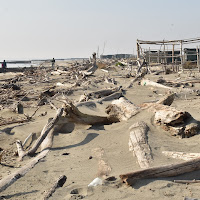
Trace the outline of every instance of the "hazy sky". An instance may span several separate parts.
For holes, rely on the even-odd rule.
[[[19,59],[52,58],[89,57],[99,47],[99,54],[103,53],[103,48],[105,43],[104,54],[123,53],[131,53],[136,50],[136,39],[151,40],[162,40],[185,39],[189,38],[200,37],[200,0],[0,0],[0,59]]]

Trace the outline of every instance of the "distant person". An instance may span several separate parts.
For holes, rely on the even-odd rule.
[[[2,64],[2,72],[6,72],[7,65],[5,59]]]
[[[55,61],[54,57],[52,60],[52,69],[54,69]]]

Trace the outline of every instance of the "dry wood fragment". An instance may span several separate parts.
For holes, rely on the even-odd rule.
[[[19,139],[18,141],[17,139],[16,144],[18,150],[19,160],[21,161],[25,155],[26,154],[23,148],[22,143]]]
[[[175,183],[181,183],[185,184],[194,183],[200,183],[200,180],[194,180],[196,179],[192,180],[174,180]]]
[[[58,121],[59,121],[59,119],[61,116],[63,112],[64,108],[61,108],[57,110],[57,114],[56,115],[50,122],[46,124],[42,131],[40,136],[36,141],[32,148],[26,153],[29,155],[33,155],[37,150],[40,145],[43,141],[47,135]]]
[[[114,93],[115,93],[120,90],[121,87],[115,87],[117,88],[112,88],[100,90],[88,93],[87,95],[85,92],[85,94],[81,96],[79,102],[82,102],[87,101],[91,98],[96,98],[100,99],[98,98],[104,98],[102,97],[108,96]]]
[[[192,153],[180,152],[166,151],[162,151],[162,153],[166,156],[167,156],[177,159],[181,159],[186,161],[198,158],[200,158],[200,153]]]
[[[171,93],[173,94],[168,94],[166,95],[158,101],[155,103],[159,104],[166,105],[170,106],[173,102],[175,97],[175,93]]]
[[[110,100],[121,98],[119,97],[123,96],[122,92],[120,91],[118,92],[116,92],[107,96],[97,100],[97,103],[101,103],[100,104],[104,101],[112,101]]]
[[[64,108],[65,113],[63,117],[60,118],[59,124],[61,124],[71,122],[82,124],[94,125],[101,124],[110,124],[116,122],[116,120],[111,117],[113,116],[108,116],[102,117],[104,116],[98,116],[86,114],[81,112],[71,103],[65,105],[65,110]]]
[[[5,151],[3,151],[5,150],[1,151],[0,156],[0,164],[2,159],[2,158]]]
[[[158,87],[166,89],[173,90],[174,88],[163,85],[155,82],[147,79],[143,79],[142,81],[141,79],[141,85],[145,86],[148,85],[156,87]]]
[[[28,163],[26,165],[19,169],[14,172],[6,177],[2,178],[0,181],[0,192],[4,191],[5,189],[11,185],[20,178],[24,176],[29,171],[43,158],[46,156],[49,151],[49,149],[47,149],[45,150],[40,153]]]
[[[122,97],[118,100],[114,100],[106,109],[106,113],[115,118],[119,121],[125,121],[127,120],[138,113],[139,111],[139,107],[138,107],[128,100]]]
[[[185,197],[184,200],[200,200],[200,199],[195,198]]]
[[[120,175],[120,177],[122,180],[124,182],[129,185],[133,185],[135,181],[142,179],[152,178],[165,177],[169,177],[176,176],[197,170],[199,170],[200,168],[200,158],[199,158],[184,162],[177,164],[173,164],[157,167],[150,168],[133,172],[125,174]]]
[[[5,119],[0,117],[0,126],[13,124],[16,123],[22,123],[30,121],[29,119],[25,118],[14,119],[14,118]]]
[[[129,144],[135,156],[137,157],[138,163],[139,164],[141,168],[149,168],[153,158],[150,147],[148,143],[147,133],[149,128],[148,127],[145,122],[141,121],[142,122],[137,122],[132,125],[129,129],[130,131],[130,135]]]
[[[23,149],[28,142],[30,139],[29,145],[28,143],[27,147],[31,145],[32,141],[36,138],[36,133],[30,133],[24,141],[22,145]]]
[[[62,187],[65,183],[67,179],[68,178],[64,175],[61,175],[58,179],[49,190],[45,192],[44,200],[48,200],[56,190],[57,188]]]

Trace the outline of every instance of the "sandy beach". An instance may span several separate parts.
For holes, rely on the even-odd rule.
[[[39,161],[33,168],[0,193],[0,199],[6,199],[19,200],[24,199],[33,200],[44,199],[45,194],[62,174],[68,178],[63,186],[58,188],[49,199],[56,200],[66,199],[111,200],[121,199],[130,200],[136,199],[167,200],[182,200],[186,197],[200,199],[199,183],[177,183],[173,180],[199,180],[200,171],[196,170],[177,176],[139,179],[130,187],[121,180],[120,175],[136,171],[141,169],[136,156],[129,149],[130,126],[137,122],[145,122],[149,128],[147,138],[153,158],[149,168],[185,162],[183,160],[164,155],[163,151],[194,153],[199,153],[200,135],[196,134],[190,137],[182,138],[178,135],[173,134],[154,123],[155,112],[145,109],[127,119],[115,123],[94,125],[79,123],[69,123],[60,130],[54,132],[53,143],[46,156]],[[106,109],[113,100],[98,102],[101,96],[87,96],[89,104],[78,104],[81,95],[105,89],[120,87],[123,96],[139,108],[144,103],[155,103],[167,94],[169,90],[165,88],[141,84],[142,78],[133,82],[132,87],[127,87],[135,77],[135,70],[130,74],[129,68],[125,66],[116,66],[114,62],[104,62],[92,75],[82,75],[77,73],[80,69],[84,72],[89,68],[87,64],[83,65],[82,61],[74,62],[58,61],[55,69],[51,69],[50,63],[38,68],[28,68],[24,71],[0,73],[0,149],[3,153],[0,168],[0,181],[19,170],[37,156],[41,152],[40,147],[33,156],[25,156],[21,162],[15,152],[17,151],[16,140],[24,141],[31,132],[35,134],[31,147],[40,135],[48,119],[56,116],[56,108],[62,108],[64,102],[70,102],[77,106],[78,110],[85,114],[96,116],[108,116]],[[188,112],[196,121],[200,121],[200,108],[198,92],[200,81],[179,87],[170,86],[176,94],[171,107]],[[171,72],[169,74],[161,73],[157,75],[153,73],[144,75],[143,79],[147,79],[155,82],[159,79],[181,82],[187,80],[200,80],[200,73],[191,71],[177,73]],[[101,181],[101,185],[87,187],[97,176]],[[16,111],[16,103],[23,105],[23,115]],[[15,120],[21,121],[21,123],[11,123]],[[163,68],[158,66],[155,71]],[[12,122],[6,125],[8,121]]]

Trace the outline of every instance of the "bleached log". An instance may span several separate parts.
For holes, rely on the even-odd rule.
[[[106,109],[106,113],[115,118],[119,120],[117,121],[125,121],[127,120],[138,113],[140,108],[138,107],[128,100],[122,97],[118,100],[114,100]]]
[[[162,153],[166,156],[172,157],[172,158],[184,160],[186,161],[198,158],[200,158],[200,153],[192,153],[180,152],[166,151],[162,151]]]
[[[188,197],[184,197],[184,200],[200,200],[199,198],[197,199],[198,198],[194,198],[190,197],[192,198]]]
[[[111,95],[112,94],[120,90],[121,87],[115,87],[117,88],[112,88],[100,90],[92,92],[91,92],[87,94],[82,95],[79,101],[79,102],[83,102],[89,100],[91,97],[96,98],[100,98]]]
[[[142,81],[141,79],[141,85],[146,86],[146,85],[151,86],[158,87],[170,90],[173,90],[174,88],[163,85],[155,82],[147,79],[143,79]]]
[[[93,64],[93,66],[87,70],[83,71],[80,71],[81,74],[83,74],[83,76],[89,76],[93,74],[98,68],[99,67],[95,64],[97,63]]]
[[[135,182],[136,181],[141,179],[154,178],[169,177],[176,176],[190,172],[200,169],[200,158],[199,158],[183,162],[178,164],[174,164],[157,167],[154,167],[137,171],[125,174],[120,175],[120,177],[122,180],[124,182],[129,185],[133,185]]]
[[[94,125],[101,124],[110,124],[116,122],[118,122],[110,116],[99,116],[86,114],[81,112],[71,103],[67,104],[66,104],[64,109],[65,113],[63,117],[60,118],[59,123],[60,124],[71,122],[72,122],[80,124]]]
[[[114,93],[113,93],[107,96],[97,100],[97,103],[101,103],[100,104],[104,101],[111,101],[111,100],[120,98],[122,95],[123,97],[122,92],[116,92]]]
[[[23,143],[22,146],[24,148],[26,144],[28,143],[29,140],[31,141],[29,143],[31,144],[33,140],[36,138],[36,133],[32,133],[28,135],[28,137],[24,141]],[[27,146],[29,146],[28,144]],[[31,140],[30,139],[31,139]]]
[[[40,160],[46,156],[49,151],[49,149],[47,149],[45,150],[40,153],[28,163],[24,166],[11,174],[6,177],[2,178],[0,181],[0,192],[4,191],[5,189],[11,185],[16,181],[22,177],[36,165]]]
[[[61,116],[63,112],[64,108],[61,108],[57,110],[57,114],[56,115],[50,122],[46,124],[42,131],[40,136],[36,141],[32,148],[28,151],[28,155],[33,155],[37,150],[40,145],[43,141],[47,135],[58,121],[59,121],[59,119]]]
[[[49,190],[45,192],[44,200],[48,200],[56,190],[57,188],[62,187],[65,183],[67,179],[68,178],[64,175],[61,175],[58,179]]]
[[[41,151],[48,148],[50,149],[52,147],[53,143],[54,133],[54,129],[51,129],[45,138],[42,142],[40,146],[40,149]]]
[[[104,72],[109,73],[109,71],[104,69],[100,69]]]
[[[159,125],[165,130],[169,130],[174,135],[179,135],[182,137],[190,137],[195,135],[198,134],[200,129],[199,124],[189,113],[185,111],[181,111],[176,109],[172,107],[166,106],[164,107],[163,105],[163,108],[159,110],[156,111],[154,119],[155,124]]]
[[[141,168],[149,168],[153,158],[150,147],[148,143],[147,133],[149,128],[148,127],[143,121],[133,124],[129,129],[130,131],[130,138],[129,143],[134,152],[133,152],[136,157],[137,157],[138,163],[139,164]]]
[[[174,180],[174,183],[181,183],[185,184],[194,183],[200,183],[200,180],[192,179],[194,180]]]
[[[22,143],[20,140],[17,140],[16,143],[17,148],[19,157],[20,162],[21,161],[25,155],[26,154],[23,148]]]

